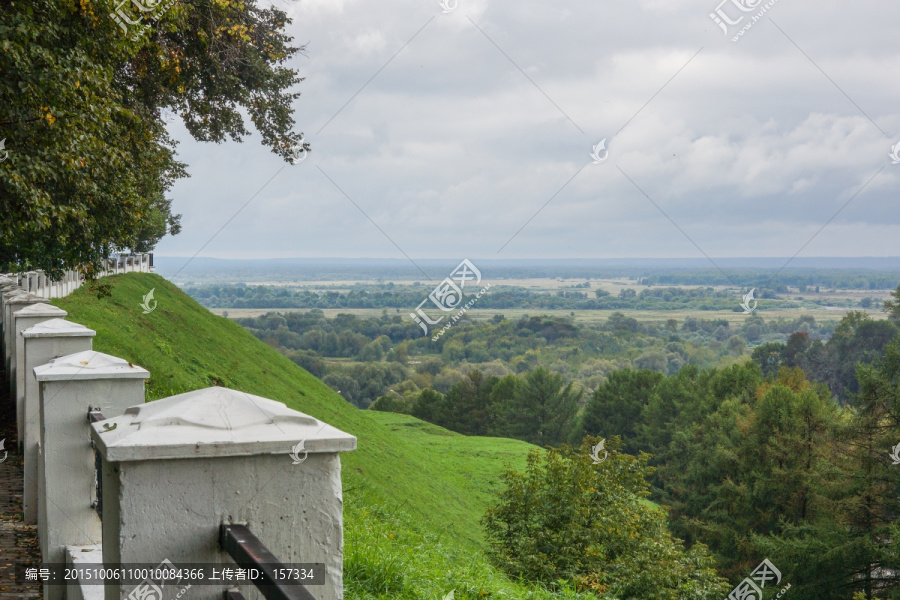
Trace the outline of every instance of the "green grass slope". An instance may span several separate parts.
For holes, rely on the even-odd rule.
[[[111,297],[100,298],[87,286],[53,303],[69,312],[68,319],[98,331],[93,349],[123,358],[149,370],[148,401],[217,384],[276,400],[358,437],[358,450],[342,455],[345,511],[347,598],[435,598],[457,587],[456,598],[495,596],[540,598],[545,594],[528,592],[489,569],[481,553],[484,543],[478,521],[500,483],[499,476],[507,465],[522,471],[526,453],[533,446],[510,439],[466,437],[407,416],[358,410],[326,385],[228,319],[210,313],[169,282],[153,274],[126,274],[102,279],[111,285]],[[153,288],[157,308],[143,315],[141,298]]]

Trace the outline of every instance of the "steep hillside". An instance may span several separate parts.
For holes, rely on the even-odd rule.
[[[228,319],[211,314],[169,282],[153,274],[129,274],[102,279],[111,286],[111,296],[101,297],[86,285],[70,296],[53,302],[70,313],[68,318],[96,330],[94,349],[124,358],[149,370],[148,400],[218,384],[276,400],[357,436],[359,450],[342,455],[346,520],[347,598],[435,598],[457,587],[456,598],[491,596],[502,592],[506,597],[523,597],[529,593],[491,570],[482,558],[483,540],[478,522],[507,464],[521,470],[529,445],[515,440],[465,437],[407,416],[361,411],[314,377]],[[142,297],[153,289],[156,307],[152,312],[143,315]]]

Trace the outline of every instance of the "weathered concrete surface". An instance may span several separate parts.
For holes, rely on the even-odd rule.
[[[65,566],[74,568],[102,564],[102,547],[98,545],[85,545],[81,546],[65,546]],[[80,580],[76,582],[69,582],[65,589],[66,600],[104,600],[103,585],[90,585]]]
[[[60,319],[50,319],[22,331],[20,335],[25,338],[25,346],[23,367],[25,374],[25,388],[23,438],[23,452],[25,460],[23,510],[26,524],[36,524],[38,511],[38,467],[37,446],[40,436],[40,393],[39,386],[34,374],[34,368],[44,364],[55,358],[91,349],[92,339],[97,333],[79,324]],[[53,402],[54,398],[49,398],[47,404]]]
[[[25,338],[20,335],[22,331],[49,319],[56,318],[64,318],[68,314],[64,310],[45,303],[34,303],[21,308],[12,315],[10,328],[14,338],[15,349],[12,355],[11,364],[10,392],[15,400],[17,419],[17,428],[19,439],[23,439],[24,417],[25,383],[25,370],[16,368],[17,357],[24,357]]]
[[[103,456],[103,545],[105,562],[158,563],[167,558],[173,562],[200,562],[234,566],[230,558],[218,549],[218,529],[222,522],[244,522],[283,563],[326,563],[326,585],[311,588],[319,600],[342,599],[342,495],[339,452],[355,449],[356,438],[272,400],[222,388],[209,388],[129,408],[123,416],[92,424],[92,438]],[[184,597],[189,599],[218,600],[227,586],[194,586]],[[241,592],[250,600],[261,597],[252,585],[240,585]],[[298,465],[289,455],[301,440],[305,442]],[[105,600],[118,600],[119,590],[108,585]]]
[[[94,453],[90,443],[90,425],[86,416],[91,408],[99,408],[105,417],[121,416],[129,406],[144,403],[144,380],[151,376],[148,371],[123,359],[94,351],[86,351],[55,359],[34,369],[34,374],[40,385],[40,440],[42,448],[39,493],[38,528],[43,560],[47,563],[65,563],[64,546],[99,544],[102,536],[100,518],[90,504],[95,499],[94,480]],[[44,600],[61,600],[64,589],[59,586],[44,586]]]
[[[6,372],[10,374],[10,378],[6,385],[13,386],[15,382],[13,373],[16,367],[15,350],[16,350],[15,337],[16,333],[13,314],[28,305],[39,303],[47,303],[48,300],[29,293],[20,292],[8,295],[5,300],[3,305],[4,317],[4,323],[9,324],[4,333],[4,342],[6,349]]]

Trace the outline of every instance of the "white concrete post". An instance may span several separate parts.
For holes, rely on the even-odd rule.
[[[0,319],[2,319],[4,325],[2,342],[4,366],[6,366],[10,350],[8,342],[11,327],[10,325],[11,317],[7,315],[6,305],[7,301],[12,297],[29,294],[24,289],[18,286],[7,286],[0,294]]]
[[[40,323],[55,318],[61,319],[67,316],[67,312],[61,309],[46,303],[35,303],[19,309],[13,314],[14,322],[10,325],[14,339],[15,349],[12,355],[10,377],[11,390],[16,406],[18,440],[21,444],[24,435],[25,391],[25,370],[18,368],[17,363],[24,355],[25,338],[20,335],[22,331]]]
[[[34,368],[44,364],[55,358],[91,349],[92,339],[96,332],[79,324],[61,319],[50,319],[25,330],[19,334],[25,338],[24,361],[22,365],[25,375],[24,423],[23,428],[24,479],[23,500],[24,519],[26,524],[35,524],[37,519],[38,505],[38,483],[37,444],[40,434],[40,413],[39,386],[34,374]]]
[[[55,359],[33,370],[41,389],[40,413],[42,462],[38,528],[43,563],[65,563],[65,545],[82,545],[99,544],[101,540],[101,521],[91,504],[95,499],[94,476],[95,470],[94,453],[90,443],[90,425],[86,416],[93,407],[108,418],[122,415],[128,406],[144,404],[144,380],[150,376],[149,372],[122,359],[93,351],[86,351]],[[44,585],[44,600],[62,600],[64,587]]]
[[[229,556],[217,548],[221,523],[244,523],[282,563],[325,563],[325,584],[311,588],[318,600],[342,599],[342,499],[339,452],[355,450],[357,438],[275,401],[215,386],[128,408],[123,416],[92,424],[91,436],[102,457],[103,563],[159,563],[166,558],[175,564],[191,562],[235,567]],[[198,585],[192,599],[218,600],[227,586]],[[239,590],[250,600],[261,598],[254,586],[243,583]],[[120,589],[107,585],[105,600],[119,600]]]
[[[0,284],[0,321],[5,321],[5,314],[2,309],[4,305],[6,298],[11,295],[19,293],[27,293],[22,287],[14,283],[8,282]]]
[[[24,290],[16,284],[15,285],[14,280],[0,283],[0,322],[3,326],[3,334],[0,338],[0,349],[2,349],[2,353],[0,357],[5,357],[6,348],[5,344],[6,330],[6,320],[4,314],[3,307],[7,296],[15,292],[23,292]]]
[[[27,284],[24,286],[29,293],[35,293],[37,286],[37,275],[38,275],[36,271],[30,271],[26,273],[26,278]]]
[[[20,360],[16,355],[16,341],[15,337],[18,332],[15,327],[15,320],[14,313],[28,305],[41,303],[46,304],[48,300],[37,295],[29,293],[20,293],[7,296],[4,306],[4,321],[9,324],[9,329],[4,333],[6,348],[6,372],[11,375],[9,379],[9,388],[11,392],[14,388],[15,380],[14,373]]]

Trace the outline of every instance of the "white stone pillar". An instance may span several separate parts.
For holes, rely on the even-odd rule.
[[[7,281],[0,283],[0,325],[2,325],[3,334],[0,338],[0,349],[2,349],[2,353],[0,353],[0,359],[5,356],[6,349],[5,344],[6,330],[7,330],[5,317],[3,307],[7,296],[12,294],[15,292],[22,292],[24,290],[12,281]]]
[[[26,283],[23,287],[30,293],[35,293],[37,286],[37,275],[38,275],[36,271],[30,271],[25,274],[26,276]]]
[[[54,358],[92,349],[92,339],[96,332],[79,324],[61,319],[50,319],[25,330],[19,334],[25,338],[23,370],[25,374],[24,422],[23,428],[24,480],[23,501],[24,519],[26,524],[36,524],[38,508],[38,483],[37,444],[40,434],[40,412],[39,389],[33,368],[45,364]]]
[[[231,558],[217,547],[221,523],[244,523],[282,563],[325,563],[325,584],[311,588],[318,600],[342,599],[342,500],[339,453],[356,449],[356,438],[278,402],[226,388],[212,387],[128,408],[123,416],[93,424],[91,436],[102,457],[103,563],[159,563],[168,558],[174,564],[191,562],[235,566]],[[204,600],[220,599],[227,586],[201,586],[192,597]],[[107,585],[105,600],[120,600],[119,586]],[[253,585],[240,584],[240,590],[249,600],[259,597]]]
[[[50,289],[49,291],[50,282],[45,272],[41,271],[38,271],[38,290],[37,294],[44,298],[49,298]]]
[[[54,318],[61,319],[67,316],[67,312],[47,303],[34,303],[19,309],[13,314],[14,320],[11,326],[15,347],[11,361],[10,379],[11,389],[11,397],[15,399],[17,422],[18,439],[21,445],[24,433],[25,410],[24,406],[25,400],[25,370],[18,367],[17,363],[24,355],[25,338],[20,335],[22,331],[40,323]]]
[[[6,372],[11,375],[9,384],[11,392],[15,382],[14,372],[20,359],[15,355],[16,351],[16,341],[15,337],[18,332],[15,327],[15,320],[14,313],[28,305],[41,303],[46,304],[48,300],[34,294],[28,293],[10,294],[6,299],[4,305],[4,321],[9,324],[9,328],[5,331],[4,335],[6,347],[6,363],[5,361]]]
[[[43,563],[65,563],[65,546],[99,544],[101,540],[101,521],[91,504],[96,498],[94,480],[95,468],[94,453],[90,443],[90,425],[86,416],[92,408],[97,409],[107,418],[121,416],[129,406],[144,404],[144,380],[151,376],[148,371],[120,358],[93,351],[85,351],[55,359],[34,369],[34,374],[40,385],[40,410],[42,462],[38,520],[38,530]],[[44,585],[44,600],[62,600],[64,587]]]

